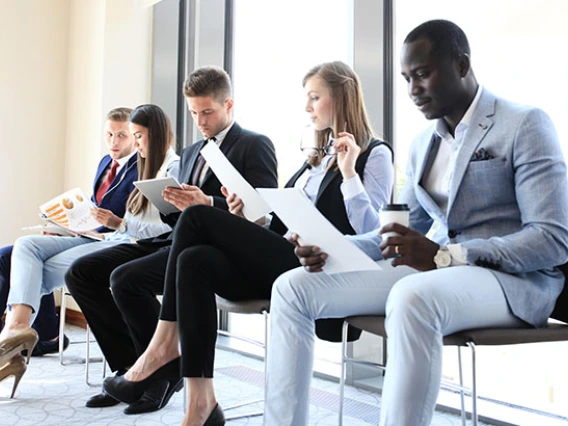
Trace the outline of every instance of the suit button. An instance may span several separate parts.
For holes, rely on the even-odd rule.
[[[456,237],[458,233],[457,232],[453,230],[449,230],[448,232],[448,236],[451,240],[452,239]]]

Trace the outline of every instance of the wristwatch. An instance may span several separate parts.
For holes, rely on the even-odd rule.
[[[440,246],[439,249],[433,259],[434,263],[436,264],[437,268],[443,268],[447,267],[451,265],[452,258],[450,253],[447,247],[445,246]]]
[[[117,229],[117,231],[121,233],[125,233],[127,229],[127,224],[125,219],[121,219],[123,220],[121,222]]]

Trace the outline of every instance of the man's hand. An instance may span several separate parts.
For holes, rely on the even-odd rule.
[[[211,205],[211,198],[204,193],[201,189],[196,186],[182,184],[182,189],[171,187],[166,187],[162,193],[164,200],[172,204],[181,211],[190,206],[200,204]]]
[[[420,233],[397,223],[391,223],[384,226],[380,229],[379,234],[386,232],[396,232],[401,236],[392,236],[381,242],[380,246],[384,259],[395,257],[391,262],[393,266],[406,265],[421,271],[436,269],[436,264],[432,261],[440,246]]]
[[[121,225],[122,219],[114,214],[112,211],[96,207],[91,209],[91,213],[95,220],[103,225],[108,228],[115,229],[115,230]]]
[[[293,234],[288,240],[296,246],[295,251],[296,256],[298,257],[301,265],[309,272],[321,272],[326,260],[328,256],[327,254],[320,251],[319,247],[315,246],[301,246],[298,241],[298,234]]]
[[[226,197],[229,212],[240,217],[245,218],[244,214],[242,212],[244,205],[243,201],[234,193],[229,194],[229,193],[226,187],[222,186],[221,189],[222,194]]]

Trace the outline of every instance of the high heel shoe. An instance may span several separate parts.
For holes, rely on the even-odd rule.
[[[225,425],[225,419],[224,414],[221,408],[218,403],[217,403],[210,415],[206,421],[203,426],[221,426]]]
[[[12,358],[23,350],[27,350],[27,360],[26,364],[29,363],[32,351],[38,340],[38,334],[33,328],[29,328],[17,332],[11,336],[6,338],[0,342],[0,367],[9,362],[11,358]]]
[[[116,399],[131,404],[139,400],[147,389],[155,382],[164,379],[168,379],[180,378],[180,357],[177,357],[157,370],[149,376],[143,380],[134,382],[126,380],[123,376],[119,376],[107,377],[103,382],[103,390]]]
[[[27,369],[27,365],[23,356],[19,354],[17,354],[6,363],[0,370],[0,382],[4,380],[10,376],[14,376],[14,382],[12,392],[10,398],[13,398],[16,390],[21,379]]]

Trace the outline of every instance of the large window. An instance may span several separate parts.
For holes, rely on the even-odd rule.
[[[314,66],[323,62],[340,60],[352,65],[353,30],[352,25],[352,2],[343,0],[295,0],[283,2],[268,2],[264,0],[234,0],[234,33],[232,74],[233,76],[236,120],[244,127],[269,136],[276,148],[279,165],[279,179],[281,188],[305,160],[300,148],[301,133],[308,122],[308,115],[305,110],[306,101],[302,85],[303,76]],[[261,316],[230,315],[230,329],[260,339],[263,333]],[[339,359],[339,345],[332,345],[318,341],[318,358],[324,358],[336,364]]]
[[[431,0],[427,2],[414,0],[397,0],[395,45],[396,49],[395,91],[396,95],[396,147],[397,169],[404,172],[409,147],[414,137],[429,124],[408,98],[405,81],[400,76],[400,51],[405,35],[419,24],[430,19],[448,19],[459,25],[467,34],[471,48],[472,65],[479,83],[487,90],[516,102],[538,106],[550,115],[557,128],[565,155],[568,158],[568,103],[568,86],[563,83],[568,61],[563,53],[568,42],[568,28],[564,22],[568,12],[568,3],[564,0],[477,0],[473,1]],[[553,344],[499,348],[481,348],[479,352],[480,396],[506,401],[523,406],[567,416],[568,376],[563,366],[568,355],[568,344]],[[453,377],[457,375],[454,361],[455,353],[449,353],[444,364],[444,375]],[[399,185],[405,173],[399,173]],[[516,418],[514,423],[528,424]]]
[[[268,2],[264,0],[235,0],[234,20],[233,75],[236,119],[245,127],[269,136],[275,145],[279,162],[280,181],[282,186],[302,164],[305,159],[299,148],[302,129],[308,122],[302,84],[303,76],[314,66],[325,61],[340,60],[352,65],[352,47],[351,2],[343,0],[295,0],[283,2]]]

